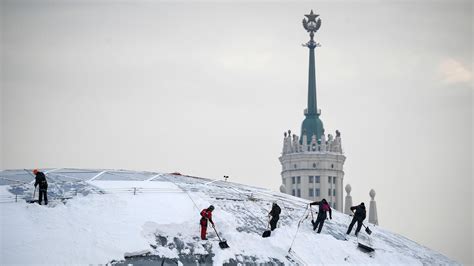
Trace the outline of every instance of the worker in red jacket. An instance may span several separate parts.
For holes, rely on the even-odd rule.
[[[200,224],[201,226],[201,239],[203,240],[207,240],[206,233],[207,233],[208,221],[214,226],[214,222],[212,220],[212,211],[214,210],[214,206],[212,205],[210,205],[207,209],[203,209],[200,214],[201,214]]]

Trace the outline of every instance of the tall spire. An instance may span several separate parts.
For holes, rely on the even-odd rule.
[[[316,115],[317,113],[317,106],[316,87],[315,66],[315,62],[314,47],[309,47],[310,51],[309,59],[309,63],[308,84],[308,99],[307,114],[310,115]]]
[[[316,42],[314,40],[314,33],[318,31],[321,25],[321,20],[318,15],[313,13],[312,9],[310,13],[306,15],[302,22],[304,28],[310,35],[310,40],[302,46],[308,47],[310,52],[309,55],[308,88],[308,105],[305,111],[305,119],[302,125],[301,136],[306,132],[309,141],[314,134],[319,143],[322,135],[324,134],[323,122],[319,119],[319,115],[317,105],[316,83],[315,62],[315,48],[321,46]]]
[[[321,18],[316,19],[319,15],[314,14],[312,9],[309,15],[305,15],[309,20],[303,19],[303,26],[310,34],[310,41],[303,45],[310,49],[309,60],[308,88],[308,100],[307,115],[317,115],[317,105],[316,88],[315,65],[315,56],[314,51],[318,44],[314,40],[314,33],[318,30],[321,25]]]

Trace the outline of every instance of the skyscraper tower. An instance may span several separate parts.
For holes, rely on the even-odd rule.
[[[303,45],[309,49],[308,101],[308,105],[304,112],[305,117],[301,127],[301,139],[297,134],[292,134],[290,130],[284,133],[283,149],[282,154],[279,159],[282,165],[282,184],[280,188],[281,192],[311,200],[320,200],[324,198],[330,203],[332,207],[340,211],[343,209],[343,176],[344,178],[343,166],[346,158],[342,151],[341,137],[340,132],[336,129],[336,137],[329,133],[326,138],[323,123],[320,118],[321,113],[317,106],[315,59],[315,48],[321,46],[314,39],[314,33],[318,31],[321,25],[321,19],[311,10],[310,14],[307,14],[303,20],[303,26],[310,36],[310,40]]]

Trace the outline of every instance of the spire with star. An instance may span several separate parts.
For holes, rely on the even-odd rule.
[[[318,112],[317,103],[316,89],[315,56],[315,48],[319,45],[314,39],[314,33],[320,28],[321,24],[321,20],[317,14],[314,14],[313,10],[311,10],[310,14],[305,15],[306,18],[303,19],[303,26],[307,32],[309,32],[311,38],[309,42],[304,45],[309,48],[310,52],[309,57],[308,89],[308,105],[305,111],[305,118],[302,124],[301,133],[302,131],[301,137],[305,134],[307,135],[308,145],[314,134],[319,144],[322,135],[324,134],[324,129],[323,124],[319,117],[320,113]]]

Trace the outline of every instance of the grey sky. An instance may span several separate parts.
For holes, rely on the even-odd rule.
[[[177,171],[187,174],[215,178],[229,175],[233,181],[276,189],[280,184],[280,166],[278,159],[282,148],[283,132],[289,129],[299,133],[307,96],[308,50],[300,45],[309,39],[301,25],[302,16],[312,9],[321,16],[322,26],[315,38],[323,45],[316,52],[318,106],[327,132],[341,131],[346,160],[344,184],[352,184],[354,202],[369,201],[368,191],[373,187],[377,193],[378,214],[381,225],[465,263],[472,262],[473,218],[472,150],[473,146],[472,1],[386,2],[376,1],[277,3],[183,3],[88,1],[1,1],[1,93],[0,168],[66,167]]]

